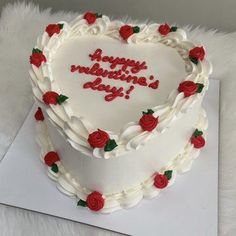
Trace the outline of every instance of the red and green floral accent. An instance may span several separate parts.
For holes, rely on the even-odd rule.
[[[44,121],[44,116],[41,108],[39,106],[37,110],[38,111],[36,111],[34,116],[36,121]]]
[[[101,210],[104,206],[105,202],[105,200],[102,195],[102,194],[96,191],[95,191],[91,193],[87,196],[86,201],[81,200],[81,199],[78,201],[77,206],[87,207],[91,210],[93,211],[97,211]]]
[[[64,24],[49,24],[46,28],[45,30],[47,33],[49,37],[51,37],[55,34],[59,34],[63,28]]]
[[[87,22],[88,24],[92,24],[95,23],[95,22],[97,18],[101,18],[102,16],[102,14],[90,12],[86,12],[83,17]]]
[[[51,151],[47,153],[44,157],[44,161],[47,166],[51,167],[51,170],[56,173],[60,172],[59,171],[58,164],[57,166],[56,162],[60,161],[59,155],[55,152],[53,151]]]
[[[32,55],[30,57],[30,64],[32,64],[39,68],[40,67],[42,63],[47,61],[46,58],[41,50],[37,48],[33,48],[32,53]]]
[[[196,47],[190,50],[189,53],[189,58],[194,64],[198,64],[199,60],[202,61],[204,59],[205,55],[205,51],[203,47],[202,46],[200,47]]]
[[[107,152],[112,151],[114,149],[118,146],[115,140],[114,139],[110,139],[109,134],[104,131],[100,129],[97,129],[99,130],[92,132],[94,133],[89,134],[88,141],[88,142],[92,148],[104,148],[104,151]]]
[[[43,100],[46,105],[52,104],[55,105],[59,104],[60,105],[68,99],[68,97],[62,94],[59,95],[59,94],[53,91],[49,91],[45,93],[44,93],[42,97]]]
[[[159,117],[154,117],[153,115],[154,111],[152,109],[148,109],[147,112],[142,112],[143,114],[144,115],[140,118],[139,123],[139,124],[144,131],[148,131],[149,132],[155,129],[158,124],[159,120]]]
[[[176,32],[178,28],[176,27],[178,26],[170,26],[166,23],[161,25],[160,25],[158,29],[158,31],[161,35],[165,36],[171,32]]]
[[[191,143],[193,144],[194,148],[198,148],[197,149],[201,148],[205,146],[205,140],[203,136],[203,132],[200,130],[196,129],[193,134],[191,138]]]
[[[204,84],[200,83],[196,83],[192,81],[188,80],[181,82],[178,87],[178,91],[184,93],[184,97],[188,97],[197,93],[201,93],[204,87]]]
[[[172,177],[172,175],[173,171],[171,170],[166,170],[164,173],[164,174],[157,173],[154,178],[154,186],[159,189],[162,189],[168,186],[169,181]]]
[[[135,33],[139,33],[140,32],[140,28],[141,27],[137,26],[124,25],[120,27],[119,33],[121,37],[125,40],[126,40],[132,35]]]

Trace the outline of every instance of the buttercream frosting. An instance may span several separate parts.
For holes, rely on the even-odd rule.
[[[132,207],[139,203],[143,198],[147,198],[147,199],[155,197],[162,191],[162,189],[158,189],[153,185],[154,177],[156,173],[164,173],[164,171],[169,169],[173,171],[172,177],[168,185],[171,186],[175,181],[177,176],[190,170],[192,166],[193,161],[198,157],[200,153],[199,149],[194,148],[191,142],[187,142],[183,150],[174,157],[171,160],[166,166],[164,166],[155,172],[149,178],[145,179],[139,183],[135,186],[124,190],[118,193],[104,195],[105,201],[105,206],[98,212],[103,213],[110,213],[119,209]],[[56,162],[59,168],[59,172],[57,173],[53,172],[50,167],[47,167],[47,173],[50,178],[55,181],[59,190],[63,193],[71,197],[78,199],[86,200],[86,198],[91,192],[91,190],[83,186],[81,186],[79,180],[73,177],[70,172],[66,170],[60,161]],[[48,134],[47,126],[44,121],[36,122],[37,134],[37,142],[41,149],[41,159],[44,164],[44,155],[50,151],[54,150],[52,143]],[[201,130],[206,131],[208,126],[208,122],[205,111],[202,109],[199,115],[199,117],[195,126],[196,128]],[[204,138],[206,139],[206,132],[204,132]]]
[[[42,109],[38,109],[37,119],[37,140],[41,148],[42,161],[48,166],[48,176],[56,182],[58,189],[67,195],[81,201],[81,205],[90,203],[86,206],[102,213],[108,213],[123,208],[128,208],[135,205],[143,198],[151,198],[156,196],[167,187],[173,183],[178,175],[189,170],[193,161],[199,154],[199,148],[204,147],[206,136],[197,137],[193,136],[194,132],[197,136],[207,129],[207,121],[205,112],[201,109],[201,104],[209,85],[208,78],[212,71],[212,67],[205,56],[205,51],[203,47],[188,40],[185,31],[178,27],[171,27],[167,25],[153,24],[127,25],[123,22],[118,20],[111,21],[107,16],[90,13],[78,16],[72,23],[60,22],[47,26],[45,31],[38,39],[30,58],[31,66],[30,73],[34,97]],[[97,200],[98,206],[92,206]]]
[[[163,133],[181,114],[186,112],[197,100],[202,98],[208,87],[208,77],[212,70],[211,64],[206,59],[200,62],[196,65],[191,62],[188,57],[188,51],[197,45],[187,40],[186,34],[180,27],[176,32],[172,32],[165,36],[163,36],[157,32],[158,24],[151,24],[149,25],[139,25],[140,29],[139,33],[131,35],[127,41],[127,45],[135,45],[139,46],[151,43],[160,47],[164,45],[166,49],[170,48],[175,50],[183,61],[185,73],[185,77],[180,80],[190,80],[195,82],[204,84],[203,92],[186,98],[183,93],[179,93],[176,88],[172,90],[166,100],[156,106],[150,107],[154,112],[154,116],[159,118],[159,124],[152,132],[148,133],[142,130],[138,124],[138,120],[131,121],[118,128],[118,132],[113,130],[105,130],[117,141],[118,147],[110,152],[104,152],[104,149],[91,148],[87,141],[88,135],[98,128],[90,121],[90,117],[85,117],[80,115],[72,104],[77,99],[72,99],[58,106],[50,105],[44,107],[52,123],[54,123],[59,131],[63,133],[64,138],[69,141],[74,148],[87,155],[92,157],[105,158],[117,157],[131,150],[136,150],[159,133]],[[112,21],[106,16],[97,19],[95,23],[91,25],[86,24],[86,20],[81,15],[69,24],[65,22],[58,22],[63,25],[63,29],[59,34],[55,34],[50,38],[46,32],[38,38],[36,48],[40,48],[47,59],[47,62],[42,64],[39,68],[33,65],[30,71],[34,95],[38,102],[42,104],[42,95],[48,91],[54,91],[63,92],[63,88],[59,86],[59,80],[53,75],[59,75],[52,69],[56,67],[53,64],[61,47],[71,41],[80,43],[86,46],[83,42],[93,42],[94,37],[106,37],[104,40],[112,41],[114,43],[123,43],[119,33],[119,29],[124,23],[120,21]],[[63,73],[64,70],[59,70],[58,73]]]

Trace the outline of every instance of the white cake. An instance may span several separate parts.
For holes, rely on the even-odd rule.
[[[208,77],[212,70],[211,65],[205,58],[205,51],[203,47],[188,40],[184,31],[176,26],[171,26],[167,24],[129,25],[120,21],[111,21],[107,16],[91,13],[87,13],[78,16],[72,23],[61,22],[47,26],[43,35],[39,38],[30,58],[31,67],[30,72],[34,96],[40,107],[35,115],[38,134],[37,140],[42,150],[41,154],[42,160],[48,167],[48,175],[57,182],[58,188],[65,194],[75,197],[79,206],[88,208],[93,211],[104,213],[112,212],[118,209],[131,207],[138,203],[143,197],[151,198],[163,191],[173,183],[177,175],[190,169],[193,159],[198,156],[200,148],[205,144],[205,131],[207,127],[207,119],[201,104],[208,87]]]

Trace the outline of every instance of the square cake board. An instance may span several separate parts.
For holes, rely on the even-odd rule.
[[[204,100],[203,106],[207,112],[209,123],[209,127],[207,137],[207,145],[202,150],[198,158],[194,162],[191,170],[185,174],[178,176],[175,183],[169,188],[161,192],[159,196],[150,200],[142,200],[136,207],[126,210],[120,210],[111,214],[95,214],[84,208],[76,206],[76,201],[58,191],[55,184],[46,174],[46,169],[39,157],[40,150],[35,141],[35,125],[34,114],[36,109],[36,105],[33,107],[4,158],[0,163],[0,203],[26,209],[51,215],[99,227],[126,234],[135,235],[161,235],[192,236],[207,235],[212,236],[217,235],[218,207],[218,137],[219,115],[219,81],[211,80],[209,89]]]

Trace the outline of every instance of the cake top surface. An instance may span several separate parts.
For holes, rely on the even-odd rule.
[[[91,13],[78,16],[72,23],[61,22],[48,25],[43,35],[39,37],[30,59],[32,66],[30,73],[32,79],[34,96],[40,101],[44,103],[46,112],[51,120],[75,148],[95,156],[108,158],[119,155],[131,149],[136,149],[150,138],[165,130],[177,116],[203,95],[208,86],[208,76],[211,72],[211,65],[205,58],[205,50],[201,45],[197,45],[187,40],[186,34],[182,29],[165,24],[135,25],[129,25],[119,21],[112,21],[106,16]]]
[[[186,75],[184,62],[175,50],[158,43],[144,43],[131,46],[118,40],[105,36],[84,36],[73,39],[70,39],[59,48],[52,62],[52,75],[57,82],[61,92],[69,97],[69,102],[73,111],[74,115],[84,117],[95,127],[119,133],[120,129],[128,123],[139,119],[143,111],[161,104],[165,103],[170,92],[177,87]],[[138,72],[132,73],[137,68],[130,66],[126,68],[122,65],[113,66],[116,58],[123,58],[145,64],[146,69],[142,69]],[[108,57],[113,57],[112,63],[101,61]],[[86,74],[82,67],[89,68],[89,74]],[[99,76],[93,74],[102,74],[98,71],[108,71]],[[102,89],[106,86],[110,86],[107,92]],[[114,92],[110,91],[114,87]],[[87,85],[88,88],[83,88]]]

